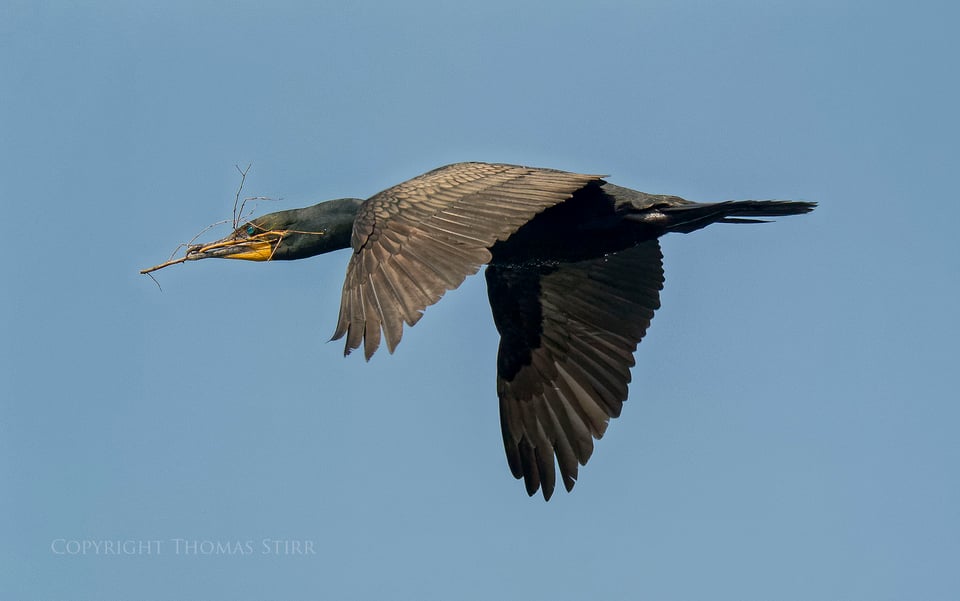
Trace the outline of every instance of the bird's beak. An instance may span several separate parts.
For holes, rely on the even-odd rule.
[[[208,258],[221,258],[238,259],[254,261],[267,261],[271,259],[277,244],[282,238],[282,234],[278,232],[268,231],[248,237],[239,237],[233,234],[221,240],[208,244],[191,246],[187,251],[185,260],[196,260]]]
[[[189,246],[185,255],[179,258],[169,260],[153,267],[141,270],[140,274],[147,274],[172,265],[194,260],[210,258],[225,258],[255,261],[267,261],[271,260],[284,235],[284,231],[265,231],[251,236],[247,236],[236,232],[221,240],[207,244],[200,244]]]

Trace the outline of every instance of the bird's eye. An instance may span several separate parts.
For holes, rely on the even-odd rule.
[[[251,224],[246,227],[246,231],[247,235],[252,236],[257,232],[256,228]]]

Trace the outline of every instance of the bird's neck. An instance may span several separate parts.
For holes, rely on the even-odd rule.
[[[327,201],[313,206],[292,210],[298,213],[292,221],[297,224],[299,235],[292,231],[289,241],[288,252],[275,258],[298,259],[343,249],[350,247],[353,223],[363,199],[346,198]],[[314,233],[323,233],[318,236]]]

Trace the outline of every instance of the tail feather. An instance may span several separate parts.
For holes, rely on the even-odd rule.
[[[742,224],[759,223],[769,223],[773,220],[761,219],[735,218],[731,217],[725,217],[718,220],[718,222],[723,223],[738,223]]]
[[[691,202],[656,208],[664,217],[666,231],[688,233],[702,228],[713,223],[764,223],[768,220],[756,219],[747,219],[743,217],[777,217],[802,214],[812,211],[816,206],[815,202],[770,200],[763,201],[747,200],[745,201],[730,201],[715,203],[695,203]]]

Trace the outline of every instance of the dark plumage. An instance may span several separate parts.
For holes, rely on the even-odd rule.
[[[658,237],[669,232],[690,232],[714,223],[752,223],[755,219],[811,212],[815,203],[784,201],[737,201],[701,204],[673,196],[647,194],[606,183],[601,176],[501,164],[461,163],[439,168],[363,200],[341,199],[255,218],[219,242],[190,248],[184,260],[216,257],[255,260],[293,260],[352,246],[334,338],[346,337],[345,354],[363,345],[368,360],[383,342],[392,353],[402,338],[404,324],[414,326],[426,308],[485,264],[490,304],[501,339],[497,362],[501,423],[508,464],[515,477],[523,479],[530,496],[540,489],[547,500],[555,490],[555,463],[569,492],[611,417],[617,417],[626,398],[634,352],[658,307],[663,275]]]

